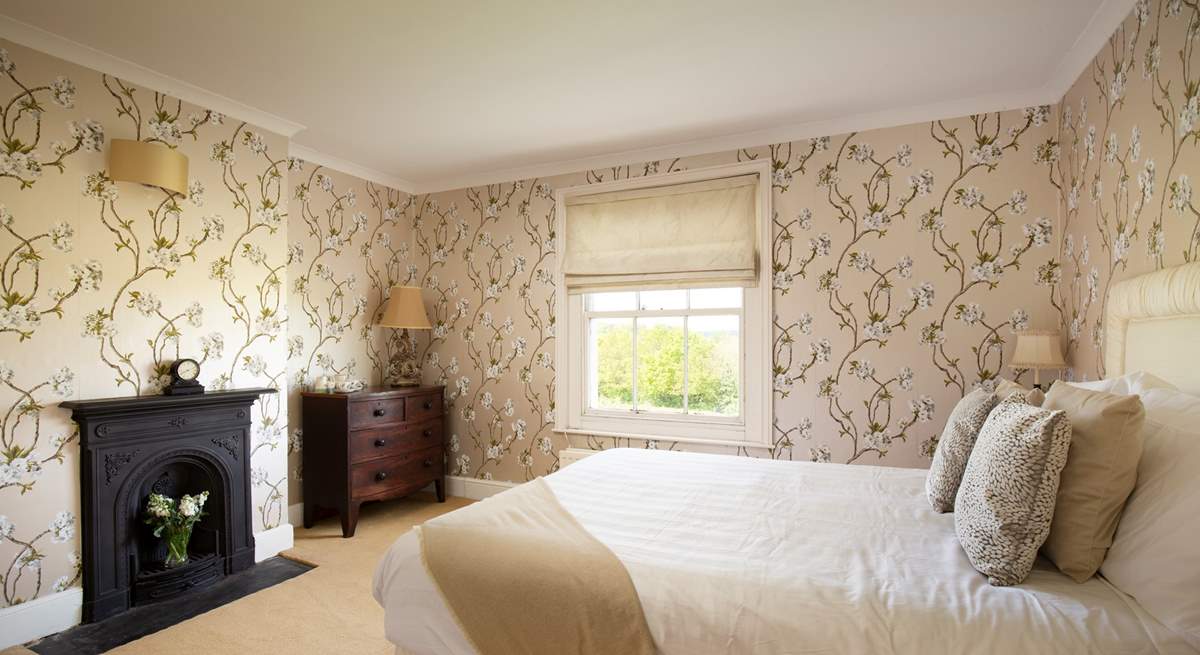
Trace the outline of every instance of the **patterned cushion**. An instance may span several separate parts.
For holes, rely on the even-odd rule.
[[[1051,411],[1027,405],[1015,394],[997,404],[984,424],[968,462],[955,502],[955,526],[957,536],[972,565],[987,577],[990,584],[1000,586],[1018,584],[1028,576],[1039,549],[1049,533],[1061,472],[1066,462],[1071,436],[1071,425],[1064,411]]]
[[[952,412],[937,446],[926,480],[926,493],[934,510],[941,513],[953,511],[956,496],[968,459],[975,444],[977,436],[989,413],[998,402],[997,396],[980,389],[976,389],[960,400]]]

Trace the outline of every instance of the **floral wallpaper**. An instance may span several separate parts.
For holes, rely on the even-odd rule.
[[[284,386],[288,315],[286,303],[288,166],[286,138],[8,42],[0,41],[0,120],[4,136],[0,144],[0,607],[22,603],[77,584],[79,571],[77,435],[73,421],[57,405],[60,400],[158,393],[171,361],[187,355],[201,361],[201,379],[210,389],[240,386]],[[270,529],[286,519],[286,395],[268,396],[255,408],[252,471],[255,530]],[[141,139],[181,150],[191,161],[188,197],[134,184],[113,182],[106,173],[106,140],[113,138]]]
[[[303,161],[291,161],[291,197],[287,257],[290,283],[288,297],[289,323],[287,344],[291,438],[288,445],[291,488],[288,496],[297,502],[301,498],[301,456],[303,433],[300,393],[321,376],[341,374],[371,384],[380,385],[394,372],[389,369],[392,352],[400,346],[397,332],[374,327],[391,285],[411,283],[415,274],[408,260],[409,244],[395,237],[407,226],[412,199],[406,194]]]
[[[77,435],[59,400],[158,392],[169,364],[180,355],[199,359],[209,388],[266,385],[288,390],[257,406],[252,467],[257,530],[286,522],[287,504],[299,502],[303,439],[298,392],[320,375],[341,373],[376,384],[384,381],[399,335],[371,327],[391,285],[422,285],[434,329],[415,337],[426,381],[446,384],[451,437],[447,455],[450,474],[518,482],[557,470],[559,451],[569,446],[599,449],[619,445],[716,451],[756,457],[925,467],[949,410],[970,389],[1024,373],[1007,368],[1015,331],[1061,326],[1074,377],[1100,377],[1104,297],[1113,280],[1200,257],[1200,212],[1192,203],[1190,176],[1200,140],[1200,73],[1194,67],[1200,5],[1182,0],[1146,0],[1138,5],[1060,104],[444,192],[415,197],[287,156],[286,138],[1,40],[0,161],[0,606],[18,604],[77,584]],[[571,436],[553,433],[557,376],[555,309],[563,294],[555,285],[554,188],[748,160],[770,161],[774,198],[772,266],[774,303],[772,377],[775,412],[771,448],[740,448]],[[187,197],[110,180],[105,173],[106,141],[112,137],[150,140],[181,150],[191,162]]]
[[[1050,181],[1061,192],[1065,231],[1059,255],[1064,271],[1053,298],[1060,316],[1075,377],[1096,378],[1105,375],[1102,353],[1105,300],[1110,285],[1123,278],[1200,259],[1200,213],[1193,201],[1191,177],[1200,167],[1200,62],[1196,50],[1200,36],[1200,4],[1182,0],[1139,0],[1131,13],[1068,92],[1058,109],[1060,132],[1050,167]]]
[[[1014,376],[1005,366],[1014,331],[1057,324],[1050,294],[1059,270],[1056,258],[1058,199],[1045,177],[1046,150],[1057,136],[1054,109],[1043,107],[775,145],[715,155],[649,163],[442,193],[421,199],[413,208],[411,254],[437,315],[425,362],[426,374],[447,384],[452,412],[451,469],[454,474],[519,481],[551,472],[558,466],[557,451],[569,445],[598,448],[630,444],[609,438],[568,439],[553,432],[555,309],[562,292],[554,288],[553,188],[761,158],[771,161],[774,197],[774,358],[775,421],[772,448],[732,450],[749,456],[925,467],[945,417],[958,399],[976,386],[994,386],[999,375]],[[654,441],[632,445],[732,452],[722,448]]]

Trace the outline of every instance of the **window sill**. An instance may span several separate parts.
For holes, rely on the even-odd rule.
[[[554,427],[553,432],[566,435],[591,436],[606,438],[629,439],[661,441],[731,447],[769,449],[771,444],[758,441],[701,437],[696,437],[662,434],[655,435],[642,433],[566,427]]]

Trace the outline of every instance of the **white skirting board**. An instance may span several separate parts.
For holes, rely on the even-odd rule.
[[[479,479],[461,476],[446,476],[447,495],[479,500],[499,493],[516,485],[512,482]],[[303,503],[296,503],[288,507],[288,514],[289,522],[293,525],[302,525],[303,517]],[[434,487],[431,483],[424,491],[434,493]],[[581,452],[592,453],[586,450]]]
[[[22,604],[0,609],[0,649],[23,643],[65,630],[79,624],[81,620],[82,588],[74,587],[63,592],[51,594]],[[255,534],[255,562],[262,561],[293,547],[293,526],[287,523]]]
[[[286,523],[273,528],[255,534],[255,561],[259,562],[274,556],[283,551],[293,548],[293,527],[291,523]]]
[[[24,643],[68,629],[80,623],[83,593],[81,587],[74,587],[64,591],[39,598],[20,604],[0,609],[0,649]]]
[[[461,476],[446,476],[446,494],[476,500],[481,500],[499,493],[516,486],[517,483],[503,481],[479,479]]]

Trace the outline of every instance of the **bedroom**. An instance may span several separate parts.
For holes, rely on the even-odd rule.
[[[1200,220],[1189,182],[1200,166],[1200,95],[1194,48],[1200,8],[1183,0],[1031,2],[550,4],[545,2],[349,4],[9,1],[0,8],[4,141],[0,180],[0,648],[39,652],[553,652],[831,652],[1196,652],[1200,647],[1200,526],[1187,504],[1197,490],[1197,330],[1200,326]],[[1028,520],[1003,522],[992,499],[1029,471],[1047,472]],[[1015,412],[1043,427],[1040,455],[1002,457],[1003,421]],[[998,572],[984,560],[1013,529],[1025,537]],[[1059,551],[1096,533],[1082,569]],[[1097,422],[1067,402],[1112,404]],[[1132,428],[1105,432],[1121,407]],[[151,513],[153,492],[176,503]],[[598,634],[640,640],[618,648]]]

